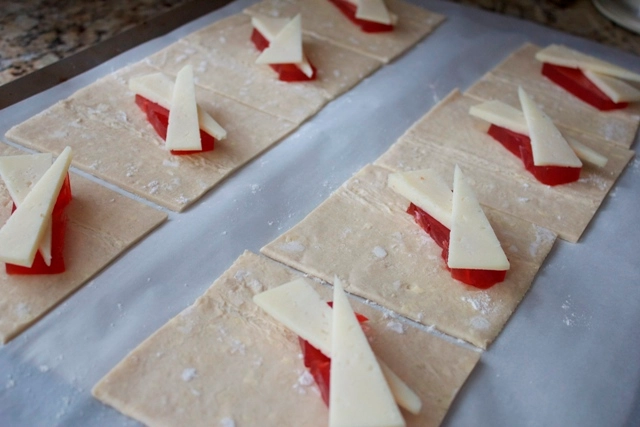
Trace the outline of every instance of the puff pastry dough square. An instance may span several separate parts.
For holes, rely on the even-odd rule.
[[[65,298],[79,288],[115,258],[151,231],[166,219],[166,214],[121,195],[74,173],[70,174],[73,199],[65,211],[68,218],[64,253],[66,270],[63,274],[26,276],[22,275],[6,275],[4,265],[0,262],[0,343],[6,343],[38,320]],[[0,205],[2,209],[0,223],[4,224],[10,213],[12,202],[4,183],[0,181]],[[27,154],[0,143],[0,156]]]
[[[252,302],[253,295],[297,278],[300,274],[261,256],[245,252],[196,302],[170,321],[135,349],[95,386],[93,393],[99,400],[148,425],[171,425],[208,426],[221,424],[222,420],[242,426],[327,426],[328,412],[309,374],[305,373],[297,337],[264,312]],[[352,298],[353,308],[369,317],[368,334],[373,350],[422,398],[423,408],[418,416],[404,413],[409,426],[438,426],[457,392],[477,362],[480,353],[449,342],[414,327],[407,326]],[[331,296],[331,289],[314,282],[314,287],[328,300]]]

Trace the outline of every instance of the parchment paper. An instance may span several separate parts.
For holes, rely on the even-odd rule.
[[[429,9],[447,15],[447,20],[436,31],[402,57],[378,71],[329,105],[285,140],[231,176],[191,208],[182,214],[169,213],[170,221],[135,247],[28,331],[0,349],[0,425],[22,426],[59,425],[137,425],[89,396],[91,387],[135,346],[191,303],[246,249],[255,252],[299,221],[352,174],[381,155],[406,129],[456,86],[463,91],[526,40],[541,45],[562,43],[638,71],[638,57],[525,22],[434,0],[420,2]],[[443,425],[458,426],[568,426],[636,425],[640,415],[640,315],[639,216],[640,208],[640,161],[634,159],[628,167],[577,245],[559,241],[502,334],[485,354],[456,399]],[[177,39],[221,17],[239,12],[252,1],[240,1],[195,21],[159,39],[153,40],[46,92],[0,112],[0,133],[110,72],[158,50]]]

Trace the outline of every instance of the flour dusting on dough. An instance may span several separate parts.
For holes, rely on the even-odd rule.
[[[232,418],[228,417],[224,417],[226,418],[222,418],[219,423],[220,427],[234,427],[236,426],[235,422]]]
[[[296,253],[303,252],[306,248],[301,242],[297,241],[290,241],[279,245],[279,249],[280,249],[287,252],[292,252]]]
[[[388,255],[386,250],[380,246],[375,246],[377,247],[374,247],[372,252],[376,257],[381,259],[386,257]]]
[[[536,234],[536,240],[530,244],[529,252],[532,257],[536,256],[541,245],[542,244],[549,241],[554,239],[555,237],[551,231],[541,227],[535,225],[531,225],[535,228]]]
[[[479,293],[474,293],[476,297],[466,296],[461,297],[461,300],[466,302],[470,304],[474,309],[484,315],[494,311],[495,307],[492,302],[491,298],[488,293],[484,292],[477,292]]]
[[[405,332],[403,324],[396,320],[392,320],[388,322],[387,323],[386,327],[391,330],[397,333],[402,334]]]
[[[489,328],[490,327],[490,323],[488,320],[483,317],[479,316],[476,316],[471,319],[471,325],[476,329],[485,330]]]
[[[185,368],[182,373],[181,377],[183,381],[188,382],[192,380],[196,377],[196,369],[194,368]]]

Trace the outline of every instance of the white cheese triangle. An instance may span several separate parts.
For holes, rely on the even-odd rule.
[[[634,87],[617,78],[589,70],[585,70],[584,73],[587,78],[597,87],[609,97],[615,103],[640,101],[640,91]]]
[[[304,279],[301,278],[253,296],[253,301],[265,311],[297,335],[306,340],[329,358],[331,354],[331,337],[332,309]]]
[[[270,42],[276,37],[289,22],[289,18],[283,18],[271,17],[260,15],[254,15],[251,19],[252,24],[253,28],[257,29],[265,39]]]
[[[252,24],[270,43],[282,30],[290,20],[286,18],[279,18],[260,16],[252,16]],[[294,63],[307,77],[313,77],[313,70],[304,52],[302,55],[302,61]]]
[[[178,72],[173,90],[166,139],[166,147],[171,150],[179,151],[198,150],[202,150],[199,128],[197,107],[195,95],[195,86],[193,80],[193,70],[191,65],[187,65]]]
[[[522,112],[500,101],[492,100],[475,105],[471,107],[469,113],[474,116],[486,121],[492,124],[529,137],[529,131],[526,120]],[[566,141],[581,161],[600,167],[606,166],[608,159],[594,150],[574,139],[566,138]]]
[[[22,203],[10,217],[0,230],[0,261],[27,267],[32,265],[38,246],[45,230],[48,218],[50,219],[58,195],[66,177],[72,156],[71,148],[67,147],[33,187]]]
[[[549,166],[582,167],[581,162],[550,118],[543,113],[534,102],[520,86],[518,92],[522,109],[527,123],[533,156],[534,165],[539,166]]]
[[[491,270],[508,270],[510,265],[508,260],[494,231],[485,215],[473,189],[466,180],[460,168],[456,165],[454,176],[453,207],[448,262],[449,268],[457,268]]]
[[[405,424],[378,363],[349,303],[340,281],[337,277],[334,282],[332,341],[332,350],[330,384],[329,425],[335,427],[357,426],[362,427],[374,426],[387,427],[404,426]]]
[[[129,80],[129,89],[133,92],[169,110],[171,107],[172,97],[174,86],[174,82],[162,73],[154,73],[147,75],[134,77]],[[198,105],[198,117],[199,127],[208,134],[212,136],[219,141],[225,139],[227,135],[226,130],[208,113]]]
[[[293,19],[292,18],[270,43],[269,47],[263,50],[256,60],[257,64],[274,64],[299,63],[303,61],[301,21],[300,15],[296,15]]]
[[[640,82],[640,74],[628,70],[610,63],[574,50],[562,45],[551,45],[537,52],[535,57],[540,61],[556,65],[572,68],[578,68],[582,70],[591,70],[603,74],[631,81]]]
[[[488,101],[472,106],[469,111],[470,115],[477,117],[492,124],[520,134],[528,136],[529,132],[525,118],[521,111],[507,104],[497,100]]]
[[[51,165],[53,158],[51,153],[40,153],[36,154],[0,157],[0,175],[5,183],[11,197],[16,206],[22,204],[27,195],[36,183],[44,174]],[[38,250],[42,256],[46,265],[50,267],[52,256],[51,248],[52,240],[52,222],[50,216],[46,221],[45,229],[39,245]]]
[[[388,178],[388,186],[396,192],[401,195],[426,212],[443,225],[451,230],[452,194],[450,185],[439,175],[434,170],[428,169],[415,171],[405,172],[398,172],[390,174]]]
[[[356,18],[369,21],[390,25],[392,24],[392,18],[383,0],[357,0]]]
[[[567,143],[569,144],[571,148],[576,154],[581,161],[582,161],[601,168],[604,168],[608,162],[608,158],[604,156],[591,148],[572,138],[566,138]]]
[[[308,342],[328,357],[331,357],[331,336],[333,311],[307,281],[301,278],[253,296],[253,301],[266,312],[277,320],[294,333]],[[422,405],[419,397],[387,366],[380,359],[378,361],[396,402],[402,407],[415,414],[419,413]]]

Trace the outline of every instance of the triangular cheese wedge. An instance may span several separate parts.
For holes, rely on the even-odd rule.
[[[431,169],[425,169],[416,171],[404,172],[398,172],[390,174],[388,178],[388,186],[396,192],[401,195],[426,212],[447,228],[451,229],[452,195],[451,188],[441,176]]]
[[[46,227],[46,219],[50,218],[58,195],[66,177],[72,156],[71,148],[67,147],[34,186],[25,198],[23,202],[9,218],[5,224],[0,230],[0,261],[30,268],[33,262],[37,249]]]
[[[472,106],[469,111],[470,115],[477,117],[492,124],[520,134],[529,136],[529,132],[525,118],[521,111],[503,102],[496,100],[491,100]]]
[[[195,94],[195,86],[193,80],[193,70],[191,65],[187,65],[178,72],[173,90],[166,139],[166,147],[171,150],[178,151],[189,151],[193,150],[197,151],[202,149],[198,119],[198,115]]]
[[[331,427],[354,426],[365,427],[370,426],[393,427],[406,425],[390,391],[381,369],[351,307],[340,281],[337,277],[334,282],[332,340],[332,359],[330,381],[329,423]]]
[[[511,106],[500,101],[493,100],[488,101],[472,106],[469,111],[470,115],[477,117],[492,124],[529,137],[529,131],[526,120],[522,112]],[[608,159],[604,156],[589,147],[574,139],[566,137],[566,141],[581,161],[600,167],[606,166]]]
[[[296,15],[293,19],[292,18],[270,43],[269,47],[265,48],[255,61],[259,64],[272,64],[299,63],[303,61],[301,21],[300,15]]]
[[[171,109],[172,95],[173,97],[174,82],[162,73],[152,73],[152,74],[134,77],[129,80],[129,89],[133,92],[169,110]],[[227,134],[226,130],[208,113],[198,105],[197,107],[199,127],[208,134],[212,136],[219,141],[225,139]]]
[[[383,0],[357,0],[356,18],[369,21],[390,25],[392,24],[392,18]]]
[[[448,259],[447,263],[449,268],[493,270],[508,270],[510,266],[509,262],[479,202],[473,189],[468,183],[460,168],[456,165],[454,176],[453,207],[452,214],[452,224]]]
[[[270,43],[277,36],[290,21],[288,18],[279,18],[260,15],[252,16],[251,21],[253,28],[257,29],[263,37],[265,37]]]
[[[53,158],[51,153],[37,153],[39,154],[8,156],[0,157],[0,174],[15,205],[20,206],[35,184],[51,166]],[[38,250],[42,256],[46,265],[50,267],[52,255],[51,249],[52,239],[52,222],[50,216],[46,221],[45,230],[39,245]]]
[[[520,86],[518,92],[523,113],[529,130],[529,134],[533,156],[534,165],[539,166],[550,166],[581,167],[582,163],[568,144],[552,121],[542,112],[531,98],[526,93]]]
[[[640,90],[639,90],[619,79],[589,70],[585,70],[584,73],[589,80],[614,102],[618,103],[625,102],[635,102],[640,101]]]
[[[574,50],[562,45],[551,45],[539,51],[538,51],[535,57],[540,61],[571,68],[578,68],[582,70],[589,70],[630,81],[640,82],[640,74],[631,71],[599,59]]]
[[[306,340],[329,358],[331,354],[331,337],[332,309],[304,279],[301,278],[253,296],[253,301],[265,311],[297,335]]]
[[[297,335],[307,341],[325,355],[331,358],[331,335],[333,311],[307,281],[301,278],[253,296],[253,301],[265,311]],[[414,391],[387,366],[380,359],[378,361],[396,402],[410,412],[415,414],[419,413],[423,403]]]

